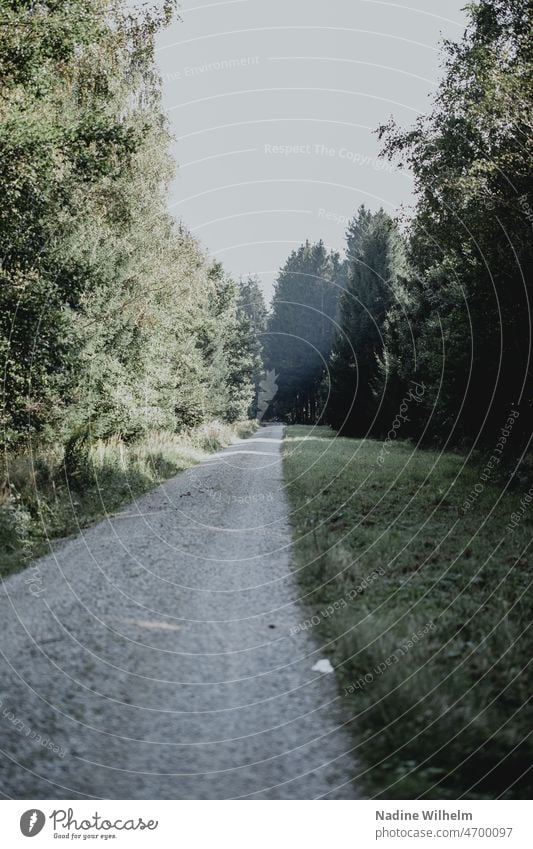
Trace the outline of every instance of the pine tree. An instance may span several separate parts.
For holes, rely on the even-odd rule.
[[[243,330],[243,346],[248,350],[251,363],[251,368],[249,376],[254,388],[253,396],[248,415],[254,420],[258,414],[259,395],[264,373],[263,357],[264,335],[266,330],[267,318],[267,311],[262,290],[258,279],[254,277],[249,277],[240,281],[237,308],[240,321],[245,323]]]
[[[335,339],[330,362],[331,391],[327,411],[328,422],[347,435],[365,435],[373,424],[378,407],[374,393],[378,370],[378,361],[383,349],[383,327],[386,315],[393,302],[395,282],[403,269],[403,247],[396,225],[382,209],[372,215],[362,206],[347,230],[349,266],[347,287],[341,298],[339,323],[340,329]]]
[[[271,405],[271,415],[295,422],[309,423],[316,421],[320,414],[321,380],[331,349],[339,296],[343,282],[343,267],[338,255],[327,251],[322,241],[313,245],[307,242],[289,256],[276,281],[271,311],[268,322],[266,342],[266,366],[277,374],[277,394]]]
[[[533,428],[533,376],[531,362],[531,271],[533,267],[531,240],[531,99],[533,68],[531,45],[531,3],[527,0],[482,0],[468,5],[468,27],[459,43],[445,43],[443,77],[431,111],[405,133],[391,124],[380,129],[386,140],[385,153],[401,157],[414,173],[417,204],[410,230],[409,256],[411,271],[406,283],[407,313],[391,315],[387,331],[387,357],[395,373],[395,382],[414,379],[425,385],[425,420],[421,418],[417,434],[432,440],[493,443],[512,407],[519,407],[521,414],[512,439],[520,433],[527,441]]]

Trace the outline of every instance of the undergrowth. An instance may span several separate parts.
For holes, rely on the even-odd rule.
[[[0,492],[0,575],[4,576],[24,566],[34,557],[47,551],[56,539],[72,534],[93,521],[106,515],[172,476],[202,460],[208,453],[218,450],[254,431],[255,422],[246,421],[230,424],[215,421],[180,434],[163,431],[152,432],[136,442],[125,442],[118,438],[103,441],[77,438],[65,447],[55,446],[40,447],[4,456]]]

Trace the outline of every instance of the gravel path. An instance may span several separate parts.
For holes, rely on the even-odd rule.
[[[352,741],[340,724],[335,676],[311,670],[322,655],[310,632],[289,633],[307,615],[298,602],[297,589],[289,568],[290,531],[280,463],[281,425],[271,425],[170,480],[109,519],[94,526],[4,582],[0,596],[2,655],[0,662],[0,792],[7,798],[279,799],[354,798]]]

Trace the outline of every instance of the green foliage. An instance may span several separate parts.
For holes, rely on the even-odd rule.
[[[316,421],[321,411],[322,377],[331,349],[336,323],[339,297],[344,284],[345,268],[337,253],[327,251],[322,241],[312,245],[307,242],[289,256],[277,279],[267,328],[265,360],[268,368],[274,370],[277,376],[278,392],[270,407],[269,415],[303,423]]]
[[[6,482],[0,496],[0,577],[27,564],[30,559],[49,550],[55,539],[79,532],[80,528],[115,511],[125,502],[137,497],[166,479],[204,459],[209,454],[252,432],[255,426],[251,421],[229,423],[212,421],[181,433],[153,430],[134,442],[117,439],[89,441],[83,432],[73,433],[64,451],[61,446],[51,447],[9,455],[6,459]]]
[[[68,311],[79,308],[82,296],[104,281],[102,272],[83,242],[83,228],[102,211],[102,190],[125,179],[151,121],[125,109],[128,77],[137,91],[142,82],[143,70],[124,21],[112,12],[110,3],[79,1],[71,3],[3,3],[9,26],[2,26],[0,70],[4,82],[0,104],[0,183],[3,195],[0,226],[1,281],[0,300],[0,347],[5,363],[1,420],[9,444],[16,443],[22,433],[40,432],[46,423],[58,420],[77,364],[78,347]]]
[[[281,375],[281,388],[273,411],[293,422],[315,421],[318,399],[327,399],[326,420],[347,435],[385,435],[414,382],[425,390],[408,420],[405,433],[430,442],[493,445],[511,410],[520,410],[519,422],[513,429],[513,451],[526,449],[533,431],[533,379],[531,355],[532,206],[531,189],[533,64],[530,40],[532,4],[527,0],[480,0],[468,6],[469,24],[460,43],[445,42],[443,76],[431,111],[407,131],[398,130],[392,121],[378,130],[385,139],[384,155],[396,157],[413,171],[418,202],[404,243],[395,224],[381,210],[374,214],[362,207],[347,230],[347,289],[340,301],[339,330],[331,347],[331,327],[323,335],[310,310],[316,306],[315,291],[299,274],[334,279],[319,266],[323,259],[308,245],[290,257],[278,280],[269,330],[282,334],[269,345],[269,362]],[[332,346],[328,375],[320,382],[319,354],[327,356]],[[335,308],[326,313],[335,318]]]
[[[461,42],[446,45],[444,75],[432,111],[407,132],[398,131],[393,124],[380,129],[386,140],[385,152],[406,162],[414,173],[418,202],[410,231],[410,272],[406,281],[407,299],[405,312],[396,309],[389,315],[384,368],[394,385],[414,379],[427,385],[426,416],[412,430],[419,436],[427,425],[426,436],[436,439],[493,441],[512,406],[521,410],[520,425],[514,431],[514,438],[528,439],[533,425],[533,390],[530,360],[531,276],[532,264],[530,195],[532,62],[530,44],[531,4],[525,0],[481,0],[468,7],[470,23]]]
[[[0,366],[2,372],[0,429],[5,461],[1,482],[6,497],[2,535],[11,547],[25,521],[18,499],[26,484],[20,480],[14,486],[11,477],[15,466],[34,474],[25,462],[15,463],[29,450],[55,456],[48,477],[56,482],[59,467],[71,488],[85,486],[92,477],[94,445],[116,440],[125,445],[140,445],[158,431],[170,434],[201,427],[209,421],[236,422],[245,418],[252,403],[259,354],[258,331],[242,312],[238,288],[183,227],[178,227],[167,211],[167,189],[174,167],[169,151],[171,139],[160,101],[160,83],[154,60],[155,35],[171,19],[173,1],[135,14],[113,0],[4,2],[0,35],[0,184],[3,200],[0,212]],[[42,503],[51,506],[49,490]]]
[[[247,375],[253,384],[253,398],[248,414],[253,420],[258,416],[259,397],[263,375],[263,353],[265,334],[267,323],[267,311],[262,290],[257,278],[251,277],[240,282],[237,308],[240,321],[243,326],[243,343],[247,354],[248,370]]]
[[[404,268],[404,246],[395,224],[382,209],[373,214],[362,206],[347,231],[348,282],[340,300],[339,329],[333,347],[329,371],[331,383],[331,391],[326,415],[329,422],[346,435],[365,434],[375,423],[378,405],[372,389],[378,374],[378,359],[383,353],[383,327],[386,315],[394,302],[399,276]]]
[[[166,189],[174,168],[168,151],[170,137],[160,104],[160,89],[153,58],[155,33],[168,20],[173,3],[164,3],[162,10],[133,15],[105,0],[50,3],[6,5],[11,27],[2,31],[2,71],[5,82],[0,103],[0,183],[5,201],[2,205],[0,319],[0,349],[4,373],[1,421],[6,445],[14,447],[33,436],[65,439],[68,457],[81,431],[90,440],[115,437],[134,439],[155,428],[173,430],[216,418],[243,419],[252,393],[250,354],[242,320],[238,316],[236,287],[187,232],[176,227],[166,210]],[[23,34],[24,51],[17,49]]]
[[[284,442],[284,471],[295,527],[295,569],[309,607],[301,626],[306,631],[308,622],[335,667],[361,764],[360,777],[368,795],[384,798],[527,798],[532,791],[528,664],[531,656],[530,624],[533,611],[526,551],[531,541],[531,518],[520,511],[522,493],[512,489],[501,498],[505,480],[486,481],[478,492],[484,465],[466,464],[464,454],[429,450],[414,451],[406,442],[343,439],[327,428],[289,427]],[[463,509],[475,491],[475,508]]]

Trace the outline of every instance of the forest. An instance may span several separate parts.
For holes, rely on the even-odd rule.
[[[397,127],[392,119],[376,130],[382,141],[382,154],[414,173],[416,202],[412,215],[398,215],[360,207],[347,228],[344,259],[328,253],[323,244],[306,244],[289,256],[276,284],[265,347],[268,366],[277,371],[279,390],[270,412],[288,422],[329,424],[346,436],[386,437],[405,397],[418,386],[418,396],[402,426],[402,435],[428,444],[485,447],[494,444],[511,412],[518,414],[511,441],[516,453],[526,451],[533,425],[530,308],[533,215],[530,198],[532,60],[530,45],[531,5],[523,0],[484,0],[469,7],[469,22],[462,41],[444,44],[442,78],[430,112],[405,131]]]
[[[4,461],[0,508],[0,538],[3,550],[16,561],[42,537],[64,533],[89,518],[186,465],[190,453],[229,439],[236,424],[254,418],[261,367],[259,338],[266,309],[256,280],[235,281],[167,210],[168,185],[175,167],[169,152],[170,134],[161,103],[161,81],[155,69],[154,48],[157,32],[171,20],[176,4],[133,14],[110,0],[28,3],[3,1],[0,53],[2,83],[0,145],[1,224],[0,357],[2,371],[0,429]],[[81,507],[72,515],[72,492]]]
[[[461,41],[444,45],[442,79],[431,110],[406,131],[390,121],[377,129],[385,156],[413,173],[417,203],[410,215],[359,207],[347,228],[344,255],[308,241],[292,252],[280,272],[268,314],[258,279],[235,280],[167,210],[168,187],[175,167],[169,151],[171,141],[154,55],[155,38],[176,12],[173,1],[135,14],[111,0],[29,3],[3,2],[0,183],[2,187],[0,345],[2,376],[0,415],[4,468],[0,512],[0,533],[8,550],[17,551],[28,543],[28,530],[39,516],[52,534],[66,530],[61,506],[66,487],[78,487],[87,499],[87,483],[100,463],[110,475],[118,457],[141,487],[176,469],[176,434],[194,443],[197,431],[215,421],[220,431],[256,419],[265,372],[278,381],[258,417],[300,424],[328,424],[345,436],[386,437],[405,398],[417,394],[402,422],[401,436],[434,445],[493,445],[510,414],[516,415],[510,444],[517,455],[526,452],[533,423],[529,294],[532,258],[529,165],[531,153],[531,97],[530,4],[522,0],[484,0],[469,7],[469,24]]]
[[[51,792],[84,798],[278,798],[384,798],[415,799],[516,798],[531,791],[530,651],[531,601],[530,573],[533,407],[531,296],[533,204],[530,179],[533,75],[530,0],[478,0],[468,5],[464,36],[442,44],[439,84],[425,113],[406,129],[387,116],[374,130],[382,162],[405,170],[414,179],[413,203],[402,209],[353,204],[340,251],[305,230],[280,242],[290,254],[275,275],[272,301],[267,304],[260,272],[233,274],[171,210],[170,196],[177,168],[157,57],[157,40],[177,16],[178,0],[134,4],[120,0],[0,0],[0,371],[0,577],[4,586],[5,662],[0,729],[4,797],[41,799]],[[202,68],[253,71],[260,60],[227,58],[204,64],[199,48],[196,77]],[[32,732],[64,742],[70,758],[61,763],[33,745]],[[322,767],[336,769],[341,754],[350,759],[345,778],[317,780]]]

